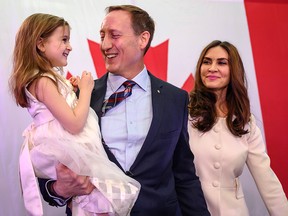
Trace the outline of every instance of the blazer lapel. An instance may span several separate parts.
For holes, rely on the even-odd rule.
[[[101,112],[103,102],[105,97],[107,86],[108,73],[107,73],[99,79],[96,80],[95,83],[93,91],[92,90],[91,102],[90,106],[94,109],[99,119],[99,125],[101,128],[101,120],[102,110]]]
[[[148,133],[141,149],[130,169],[131,172],[132,171],[142,159],[142,158],[145,154],[146,151],[150,146],[152,144],[155,137],[158,132],[158,131],[163,114],[164,102],[164,98],[162,94],[163,88],[162,81],[161,81],[150,73],[149,73],[151,81],[151,85],[152,103],[153,117]]]
[[[96,80],[95,83],[93,91],[92,90],[91,102],[90,106],[93,108],[96,113],[98,117],[99,124],[100,130],[101,128],[101,124],[102,106],[105,96],[107,87],[107,83],[108,73],[107,73],[99,79]],[[102,137],[102,143],[105,150],[109,159],[117,165],[120,169],[124,171],[123,169],[113,154],[109,149]]]
[[[142,158],[145,154],[146,151],[152,144],[155,137],[158,132],[161,120],[163,116],[163,109],[165,106],[165,98],[162,93],[163,89],[163,81],[159,79],[154,76],[148,71],[150,78],[151,82],[151,86],[152,102],[153,117],[148,133],[141,149],[130,169],[131,172],[137,165],[137,164],[141,162]],[[99,124],[101,129],[102,102],[103,103],[106,92],[107,86],[108,73],[107,73],[99,79],[95,81],[95,85],[92,93],[91,102],[91,106],[95,111],[99,119]],[[103,140],[103,145],[106,152],[110,160],[114,162],[119,168],[123,170],[123,169],[117,160]]]

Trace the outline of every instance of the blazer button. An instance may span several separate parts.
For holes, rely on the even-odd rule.
[[[220,150],[222,146],[220,145],[222,144],[216,144],[215,147],[215,149]]]
[[[213,129],[215,133],[218,133],[219,132],[219,128],[215,126]]]
[[[219,185],[220,185],[218,181],[213,181],[212,183],[213,187],[219,187]]]
[[[127,172],[126,170],[126,175],[131,176],[129,177],[133,177],[134,176],[132,172],[128,170]]]
[[[214,166],[215,169],[219,169],[221,166],[222,165],[218,162],[216,162],[215,161]]]

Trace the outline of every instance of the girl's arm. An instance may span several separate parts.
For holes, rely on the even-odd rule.
[[[73,109],[70,108],[65,99],[59,92],[54,82],[50,78],[46,77],[41,77],[37,84],[36,91],[37,99],[46,105],[49,110],[65,129],[71,133],[74,134],[81,132],[86,122],[89,110],[91,94],[94,84],[93,78],[90,73],[84,71],[82,74],[81,81],[78,76],[78,86],[80,90],[79,99],[76,107]]]

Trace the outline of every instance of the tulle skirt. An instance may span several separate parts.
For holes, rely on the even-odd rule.
[[[87,122],[82,132],[78,134],[74,135],[65,130],[56,119],[35,127],[31,126],[29,130],[30,148],[30,155],[34,170],[37,177],[56,179],[56,173],[55,166],[60,162],[79,175],[90,176],[92,182],[97,188],[88,196],[79,196],[73,199],[80,206],[89,212],[111,212],[116,215],[128,215],[138,196],[140,189],[140,184],[135,180],[125,175],[122,170],[109,160],[102,144],[101,136],[97,117],[94,111],[90,108]],[[104,200],[108,200],[111,205],[106,205]]]

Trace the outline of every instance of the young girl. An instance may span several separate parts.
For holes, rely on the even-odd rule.
[[[265,145],[259,128],[257,127],[254,116],[250,113],[250,104],[247,90],[245,84],[245,73],[243,63],[236,47],[228,42],[222,42],[216,40],[207,45],[202,51],[197,64],[194,89],[190,94],[189,110],[190,120],[188,129],[190,137],[189,143],[195,157],[195,164],[197,173],[200,179],[205,198],[211,215],[216,216],[248,216],[249,214],[242,189],[239,179],[245,165],[247,165],[254,179],[263,200],[271,216],[288,216],[288,205],[286,197],[281,184],[270,166],[270,160],[265,150]]]
[[[137,198],[141,185],[135,180],[127,176],[113,163],[109,161],[103,147],[97,117],[94,111],[89,107],[91,94],[94,84],[91,74],[83,71],[81,78],[77,77],[76,81],[80,91],[78,100],[71,84],[62,76],[62,67],[67,65],[67,58],[72,48],[69,41],[70,37],[70,26],[63,18],[47,14],[38,13],[30,16],[24,21],[17,34],[14,51],[13,72],[10,79],[10,86],[16,100],[17,105],[27,108],[34,121],[24,132],[25,140],[23,144],[20,156],[20,174],[25,206],[30,215],[43,215],[43,211],[35,175],[41,178],[57,178],[55,166],[60,162],[79,175],[91,176],[91,181],[96,187],[90,195],[74,197],[72,201],[72,215],[129,215],[131,209]]]

